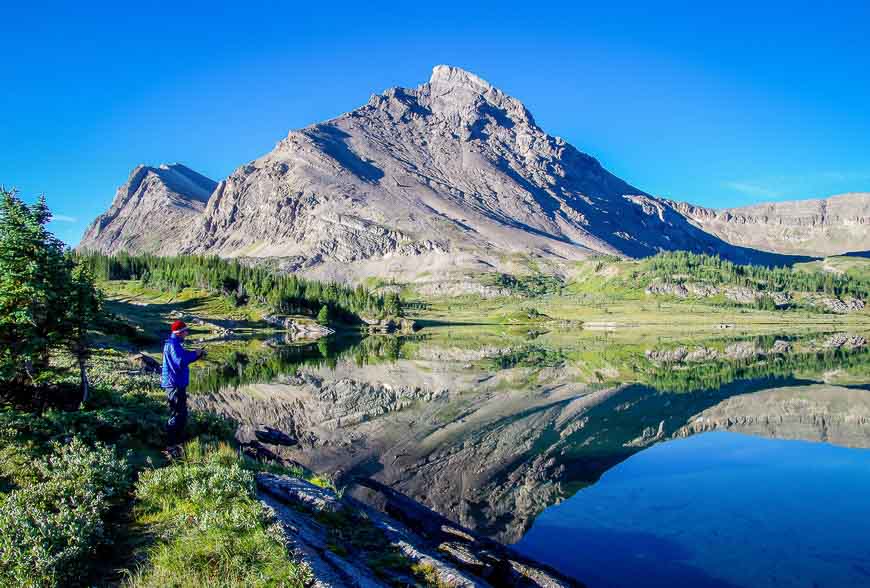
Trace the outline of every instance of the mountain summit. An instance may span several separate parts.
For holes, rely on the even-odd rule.
[[[507,267],[518,258],[564,262],[600,253],[637,257],[675,249],[717,253],[737,261],[774,261],[773,255],[729,244],[686,212],[691,207],[652,197],[608,172],[592,157],[540,129],[523,103],[460,67],[436,65],[428,82],[412,89],[393,88],[372,97],[366,105],[334,119],[291,132],[271,152],[237,169],[215,188],[203,206],[202,181],[185,191],[150,168],[137,168],[128,184],[120,189],[110,211],[96,220],[79,246],[85,249],[214,254],[230,257],[271,258],[283,269],[303,272],[323,278],[347,280],[372,275],[419,279],[424,275]],[[148,169],[157,178],[142,191],[141,169]],[[162,228],[164,219],[183,229],[169,233]]]
[[[119,188],[109,210],[95,219],[83,236],[80,248],[99,250],[112,253],[123,251],[170,254],[175,252],[174,244],[178,234],[188,230],[202,212],[217,183],[183,165],[176,163],[153,167],[138,165],[131,173],[126,184]]]

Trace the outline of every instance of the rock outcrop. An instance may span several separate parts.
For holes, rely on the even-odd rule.
[[[346,495],[340,498],[331,490],[319,487],[298,478],[263,473],[256,476],[260,499],[283,527],[288,547],[295,559],[310,567],[316,578],[315,586],[383,588],[399,585],[433,585],[463,588],[487,588],[496,586],[534,588],[581,588],[582,584],[491,540],[480,537],[397,492],[370,479],[362,479],[357,482],[377,494],[385,505],[381,511]],[[425,583],[413,577],[425,573]]]
[[[802,200],[760,204],[738,208],[715,210],[684,203],[670,202],[671,206],[701,228],[732,244],[785,254],[823,256],[866,251],[870,248],[870,193],[853,193],[812,200]]]

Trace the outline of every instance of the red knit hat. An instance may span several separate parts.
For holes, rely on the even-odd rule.
[[[188,330],[187,326],[184,322],[180,320],[176,320],[176,321],[172,323],[171,328],[172,333],[179,333]]]

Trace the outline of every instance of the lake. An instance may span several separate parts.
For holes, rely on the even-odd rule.
[[[437,327],[406,337],[339,338],[302,345],[280,341],[234,353],[220,366],[197,373],[191,385],[193,407],[222,413],[238,421],[240,440],[251,440],[258,425],[270,425],[300,439],[297,447],[274,449],[282,457],[328,475],[341,486],[360,476],[372,476],[463,525],[542,560],[592,586],[635,586],[641,577],[645,586],[870,586],[870,538],[865,497],[870,493],[870,356],[864,333],[772,332],[762,334],[555,330],[547,332],[516,327]]]

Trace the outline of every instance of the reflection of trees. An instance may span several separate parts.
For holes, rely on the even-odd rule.
[[[334,368],[340,359],[350,360],[357,366],[395,361],[401,357],[402,346],[409,340],[420,337],[371,336],[363,338],[357,334],[337,337],[327,337],[304,345],[282,345],[255,355],[250,355],[236,351],[220,365],[198,371],[192,378],[190,390],[194,392],[214,393],[224,388],[272,381],[280,376],[293,373],[301,366]]]
[[[771,380],[786,379],[796,373],[821,374],[834,368],[846,370],[866,368],[870,365],[870,350],[848,350],[838,349],[803,353],[793,353],[778,355],[769,355],[746,359],[720,360],[696,364],[653,366],[643,370],[639,379],[658,391],[684,393],[719,388],[737,380],[743,380],[765,378]]]

